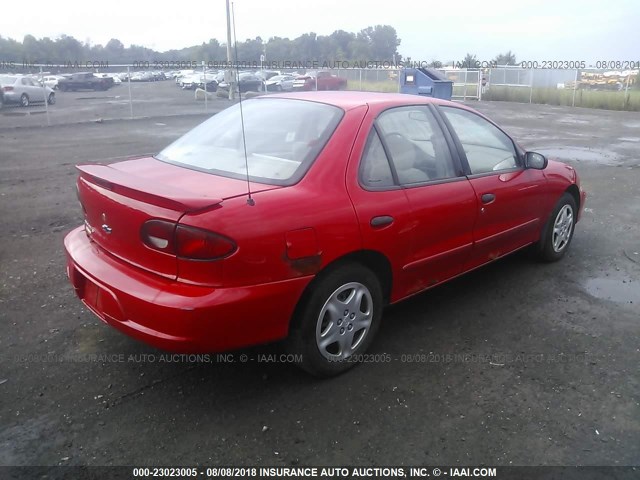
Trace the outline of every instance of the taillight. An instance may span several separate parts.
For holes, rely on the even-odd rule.
[[[229,239],[216,233],[196,228],[178,225],[176,232],[177,257],[199,260],[212,260],[225,257],[233,253],[236,249],[235,243]]]
[[[144,244],[150,248],[175,255],[175,232],[177,224],[173,222],[161,220],[151,220],[144,223],[141,230],[141,238]]]
[[[178,224],[163,220],[149,220],[142,225],[141,238],[144,244],[150,248],[174,255],[181,258],[193,260],[214,260],[223,258],[235,252],[237,246],[232,240],[219,234],[202,229]]]
[[[6,86],[2,88],[4,89],[3,90],[7,92],[9,91],[13,91],[14,89],[14,87],[10,86]]]

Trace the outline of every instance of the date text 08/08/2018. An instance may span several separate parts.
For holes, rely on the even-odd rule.
[[[497,468],[493,467],[356,467],[298,467],[208,467],[204,468],[190,467],[134,467],[132,471],[133,477],[167,477],[178,476],[190,478],[203,476],[211,478],[314,478],[318,477],[323,478],[407,478],[438,477],[443,476],[456,477],[460,476],[471,477],[497,477]]]

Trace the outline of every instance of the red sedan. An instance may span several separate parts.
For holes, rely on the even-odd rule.
[[[207,120],[156,155],[107,165],[81,165],[77,188],[86,222],[65,237],[69,277],[81,301],[105,322],[131,336],[163,349],[182,352],[222,351],[286,338],[289,350],[302,356],[302,367],[315,375],[332,375],[348,369],[370,345],[382,319],[383,308],[529,245],[545,261],[559,260],[568,249],[585,200],[576,172],[569,166],[523,150],[504,131],[482,115],[462,105],[418,96],[353,92],[308,92],[260,97],[233,106]]]

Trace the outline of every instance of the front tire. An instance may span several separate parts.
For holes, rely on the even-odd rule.
[[[577,216],[577,209],[576,202],[573,196],[568,193],[564,193],[554,209],[545,227],[538,245],[538,256],[540,260],[547,262],[559,261],[566,253],[572,240]]]
[[[294,316],[288,341],[288,350],[294,354],[301,355],[301,362],[297,365],[314,376],[329,377],[345,372],[360,362],[359,356],[367,351],[379,327],[382,318],[383,300],[382,288],[376,275],[369,269],[359,264],[346,264],[319,276],[303,298]]]
[[[55,94],[54,93],[50,93],[48,97],[47,101],[49,105],[54,105],[56,102]]]

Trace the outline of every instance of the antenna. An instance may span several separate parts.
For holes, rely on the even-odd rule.
[[[242,103],[242,96],[240,90],[238,93],[240,114],[241,120],[242,136],[245,160],[246,178],[248,195],[247,202],[248,206],[254,206],[255,202],[252,196],[251,192],[249,175],[248,160],[244,122]],[[235,25],[235,15],[234,2],[231,2],[232,8],[232,17],[233,27],[234,45],[236,69],[236,79],[239,79],[239,65],[237,47],[237,39]],[[235,88],[234,82],[231,82],[230,88]]]

